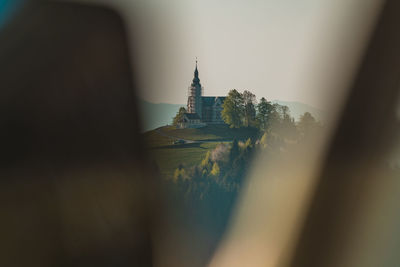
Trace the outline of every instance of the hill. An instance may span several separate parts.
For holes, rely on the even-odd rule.
[[[147,131],[155,129],[159,127],[167,125],[172,123],[172,119],[176,114],[180,107],[187,106],[183,104],[177,104],[157,103],[153,103],[142,100],[139,101],[140,109],[142,116],[143,126],[143,131]]]
[[[254,128],[231,129],[226,125],[214,125],[196,129],[178,129],[172,126],[166,126],[157,128],[157,129],[145,132],[144,136],[152,158],[160,169],[161,174],[167,178],[172,178],[175,170],[180,164],[189,167],[199,164],[209,150],[213,150],[219,143],[229,143],[235,138],[238,140],[247,140],[249,137],[255,139],[258,134],[258,130]],[[187,141],[183,144],[173,144],[173,140],[182,139]]]
[[[187,106],[184,104],[178,104],[156,103],[152,103],[147,101],[141,100],[140,103],[140,107],[142,114],[143,127],[143,131],[148,131],[166,125],[171,124],[173,118],[176,114],[180,107]],[[274,100],[273,103],[277,103],[281,105],[285,105],[289,107],[292,116],[297,120],[298,120],[300,116],[306,112],[309,112],[318,120],[324,121],[324,114],[322,110],[316,108],[306,104],[299,102],[282,101],[278,100]]]

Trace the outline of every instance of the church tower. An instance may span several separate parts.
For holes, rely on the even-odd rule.
[[[196,113],[201,119],[202,117],[202,91],[203,89],[200,83],[199,75],[197,65],[197,58],[196,60],[196,67],[194,73],[194,77],[190,87],[188,89],[188,93],[187,112],[190,113]]]

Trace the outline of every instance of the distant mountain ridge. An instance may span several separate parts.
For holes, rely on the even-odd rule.
[[[323,110],[317,108],[304,103],[299,102],[295,101],[287,101],[273,100],[272,103],[276,103],[280,105],[288,106],[290,110],[291,116],[297,121],[299,120],[300,116],[307,112],[311,113],[316,119],[320,121],[324,121],[325,119],[325,115]]]
[[[180,107],[186,107],[186,105],[182,104],[155,103],[153,103],[143,100],[139,100],[140,112],[141,110],[142,130],[147,131],[163,126],[167,125],[172,123],[172,120],[178,111]]]
[[[167,125],[172,123],[172,119],[176,114],[180,107],[186,107],[186,104],[179,104],[157,103],[152,103],[144,100],[140,100],[139,103],[140,109],[142,116],[142,130],[147,131],[163,126]],[[271,102],[283,105],[285,105],[289,107],[291,114],[295,119],[297,121],[301,115],[306,112],[310,112],[317,120],[324,121],[324,113],[322,110],[300,102],[296,102],[275,100]]]

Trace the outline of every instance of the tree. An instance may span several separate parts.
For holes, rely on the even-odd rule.
[[[205,158],[203,159],[201,163],[201,167],[205,168],[210,165],[210,158],[211,154],[210,151],[207,151]]]
[[[243,100],[244,112],[243,119],[243,123],[245,127],[253,126],[255,125],[256,111],[255,104],[256,106],[256,96],[252,93],[249,91],[245,90],[242,95]]]
[[[280,109],[281,115],[283,121],[291,119],[290,118],[290,112],[288,107],[283,105],[280,105]]]
[[[270,115],[273,110],[273,107],[271,103],[267,101],[263,96],[257,106],[257,118],[256,116],[258,126],[261,131],[264,131],[268,129],[269,123]]]
[[[308,135],[314,132],[315,129],[319,127],[319,124],[313,116],[308,112],[307,112],[302,115],[301,116],[299,121],[297,125],[297,129],[298,129],[300,133],[303,137]]]
[[[214,162],[212,169],[210,173],[212,175],[216,177],[218,177],[220,173],[220,169],[218,163],[216,162]]]
[[[262,149],[263,149],[267,148],[268,144],[268,136],[266,132],[265,132],[262,137],[260,141],[260,145]]]
[[[251,138],[248,138],[244,145],[244,147],[245,149],[250,148],[252,148],[252,142]]]
[[[181,168],[176,168],[174,172],[174,180],[175,182],[179,182],[183,180],[185,176],[185,170],[184,168],[180,169]]]
[[[276,104],[269,105],[268,115],[267,116],[267,120],[266,131],[269,132],[276,132],[279,128],[282,118],[281,119],[280,108],[281,107],[279,104],[275,103]]]
[[[226,124],[227,123],[232,128],[238,128],[242,126],[242,120],[244,112],[244,102],[242,94],[240,94],[236,89],[232,89],[229,93],[224,102],[222,106],[223,108],[222,113],[221,111],[222,118]]]
[[[282,137],[290,138],[294,139],[297,135],[297,131],[295,122],[293,117],[291,117],[289,108],[286,106],[280,106],[281,112],[281,125],[280,130],[281,128],[281,133]]]
[[[179,123],[182,122],[184,114],[187,112],[185,108],[184,107],[180,107],[179,110],[176,115],[173,119],[173,124],[174,126],[178,126]]]
[[[179,164],[178,168],[175,169],[174,174],[174,181],[176,182],[180,182],[184,179],[186,175],[184,167],[182,164]]]

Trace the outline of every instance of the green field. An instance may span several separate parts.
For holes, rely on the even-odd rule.
[[[200,163],[208,151],[214,149],[220,142],[229,142],[235,138],[239,140],[245,140],[250,137],[254,138],[257,137],[257,130],[253,128],[232,129],[225,125],[216,125],[195,129],[178,129],[172,126],[166,126],[144,133],[144,137],[147,143],[152,158],[157,164],[160,169],[162,175],[167,178],[171,178],[175,170],[180,164],[184,164],[185,167],[193,166]],[[204,143],[191,143],[176,145],[172,144],[175,139],[181,139],[197,141],[201,141]]]
[[[232,140],[235,138],[239,140],[245,140],[250,137],[256,137],[258,130],[255,128],[243,128],[237,129],[231,128],[226,125],[211,125],[201,128],[192,128],[180,129],[173,126],[169,126],[161,127],[155,130],[170,136],[173,136],[181,139],[196,140],[210,140],[208,141],[217,140],[221,140],[223,141],[228,140]]]
[[[156,162],[160,170],[162,175],[167,178],[172,178],[174,171],[181,163],[188,167],[193,166],[199,163],[204,157],[208,150],[214,149],[218,143],[208,143],[200,144],[194,144],[180,145],[176,147],[160,148],[155,148],[151,149],[151,155]]]

